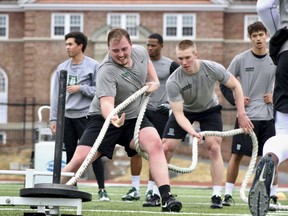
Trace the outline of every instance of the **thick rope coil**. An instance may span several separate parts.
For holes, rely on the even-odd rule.
[[[80,178],[83,174],[86,169],[91,162],[93,158],[107,131],[111,121],[111,118],[118,113],[124,108],[127,106],[139,97],[146,92],[149,87],[148,86],[144,86],[139,90],[129,97],[110,112],[104,123],[100,132],[93,146],[88,154],[80,167],[75,174],[75,176],[70,179],[66,184],[67,185],[75,185],[76,183]]]
[[[144,101],[141,108],[138,116],[137,119],[134,131],[134,141],[135,149],[139,155],[143,157],[144,159],[148,160],[148,156],[147,153],[143,152],[140,147],[139,142],[139,134],[141,123],[143,119],[146,109],[149,99],[149,95],[145,95]]]
[[[196,167],[198,158],[198,147],[197,138],[194,137],[193,139],[192,148],[192,162],[190,166],[186,168],[183,168],[171,165],[170,163],[168,166],[168,168],[173,171],[180,173],[189,173],[193,171]],[[244,133],[244,130],[242,129],[236,129],[234,130],[226,131],[222,132],[214,131],[204,131],[199,133],[203,136],[217,136],[224,137],[233,136],[239,134]],[[252,166],[252,171],[256,161],[258,149],[258,142],[254,132],[253,131],[250,135],[252,139],[253,147],[253,151],[257,152],[256,153],[255,159],[251,158],[250,166],[248,167]],[[254,138],[255,136],[255,140]],[[251,163],[252,161],[252,165]]]
[[[288,206],[285,206],[280,204],[276,205],[278,204],[271,204],[269,205],[269,209],[270,209],[274,211],[288,211]]]

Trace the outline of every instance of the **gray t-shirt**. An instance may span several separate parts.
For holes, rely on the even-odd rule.
[[[264,94],[273,92],[274,83],[275,79],[275,75],[276,67],[272,61],[269,54],[262,58],[256,58],[253,54],[251,50],[247,50],[242,53],[235,56],[229,65],[228,70],[236,77],[240,77],[240,80],[243,91],[243,94],[251,99],[250,103],[245,108],[247,116],[252,120],[269,120],[273,119],[273,104],[266,104],[264,101]]]
[[[199,70],[196,74],[190,75],[183,70],[181,66],[177,69],[174,72],[168,79],[166,85],[167,92],[168,96],[168,100],[172,102],[176,102],[183,101],[184,111],[193,112],[201,112],[218,105],[218,99],[215,93],[215,83],[218,81],[223,84],[226,84],[231,74],[220,64],[212,61],[203,60],[199,60],[200,64]]]
[[[109,55],[107,55],[101,64],[97,75],[96,88],[96,94],[91,104],[89,113],[90,115],[97,114],[101,114],[100,101],[100,97],[108,96],[115,97],[115,107],[125,100],[130,96],[140,89],[145,85],[147,77],[147,71],[149,59],[148,53],[144,47],[136,45],[133,45],[132,50],[132,60],[133,64],[132,68],[127,68],[119,65],[115,63]],[[119,114],[126,113],[125,119],[130,119],[137,118],[143,101],[143,96],[138,98],[122,110]]]
[[[147,109],[150,110],[156,110],[159,105],[167,102],[166,82],[171,73],[170,70],[171,65],[173,61],[173,60],[170,59],[162,55],[160,59],[156,61],[152,61],[153,64],[158,76],[159,82],[160,80],[160,85],[159,89],[158,89],[150,95],[149,99],[149,103],[147,105]]]

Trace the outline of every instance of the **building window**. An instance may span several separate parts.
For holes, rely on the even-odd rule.
[[[63,39],[63,36],[70,32],[74,31],[78,31],[83,32],[83,15],[81,14],[52,14],[52,37],[55,38],[59,38]]]
[[[9,21],[8,17],[9,19],[8,15],[0,15],[0,39],[8,39],[8,29],[9,23],[7,22]]]
[[[167,39],[182,39],[188,37],[191,39],[195,39],[195,34],[196,18],[195,14],[165,14],[164,17],[164,37]]]
[[[0,124],[6,124],[7,122],[7,117],[8,111],[7,111],[8,93],[8,79],[6,73],[0,67]]]
[[[109,22],[106,24],[112,28],[118,27],[126,29],[128,33],[129,33],[131,38],[138,38],[139,36],[138,28],[139,24],[139,14],[137,14],[131,13],[127,14],[110,13],[108,16],[107,21]]]
[[[1,145],[5,145],[7,143],[6,138],[6,133],[4,132],[0,132],[0,143]]]
[[[245,15],[244,20],[244,40],[248,40],[246,41],[250,40],[249,35],[247,29],[249,25],[257,21],[259,21],[259,17],[256,15]]]

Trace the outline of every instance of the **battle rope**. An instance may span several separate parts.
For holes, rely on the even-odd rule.
[[[144,152],[141,149],[139,143],[139,136],[140,126],[145,112],[149,97],[147,95],[146,97],[141,108],[137,119],[136,124],[134,131],[134,138],[135,148],[138,154],[142,156],[144,159],[148,160],[148,155]],[[198,149],[197,138],[194,138],[192,142],[192,161],[190,166],[186,168],[182,168],[171,164],[168,164],[168,169],[175,172],[182,173],[189,173],[193,171],[196,167],[198,159]],[[235,129],[237,130],[233,130],[224,132],[209,131],[199,132],[204,136],[217,136],[224,137],[231,136],[239,134],[244,133],[244,129]],[[253,155],[252,153],[251,161],[252,173],[255,164],[256,162],[258,150],[258,144],[257,139],[253,131],[250,135],[252,140],[253,148],[253,153],[256,152],[255,154],[256,154],[255,158],[253,160]]]
[[[245,202],[248,202],[248,199],[245,194],[246,187],[255,166],[258,154],[258,143],[257,138],[254,132],[252,132],[248,135],[250,135],[252,142],[252,153],[250,162],[241,187],[240,191],[240,195],[241,199]],[[193,137],[192,148],[192,162],[190,166],[186,168],[179,167],[171,164],[168,164],[168,169],[180,173],[189,173],[193,171],[196,167],[198,159],[198,145],[197,138]],[[201,132],[199,133],[203,136],[215,136],[226,137],[244,133],[244,129],[233,129],[235,130],[225,131],[226,132],[208,131]],[[139,148],[138,138],[138,134],[136,130],[140,126],[136,124],[134,135],[135,136],[134,138],[137,152],[141,155],[146,159],[148,159],[147,155]],[[272,207],[276,208],[276,205]],[[277,210],[279,207],[281,206],[277,206]]]
[[[111,118],[118,113],[124,108],[146,92],[149,87],[145,86],[133,94],[111,111],[107,117],[97,138],[90,151],[86,157],[82,164],[75,174],[75,176],[70,179],[66,184],[67,185],[75,185],[91,162],[93,158],[107,131],[111,121]]]

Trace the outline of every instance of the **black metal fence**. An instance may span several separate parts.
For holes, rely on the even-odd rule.
[[[42,106],[50,104],[46,103],[36,103],[34,99],[28,100],[25,97],[22,102],[0,103],[0,150],[2,146],[3,147],[31,147],[35,142],[37,138],[37,132],[39,125],[38,113],[38,109]],[[49,118],[49,111],[45,111],[42,116],[42,123],[47,125]]]

